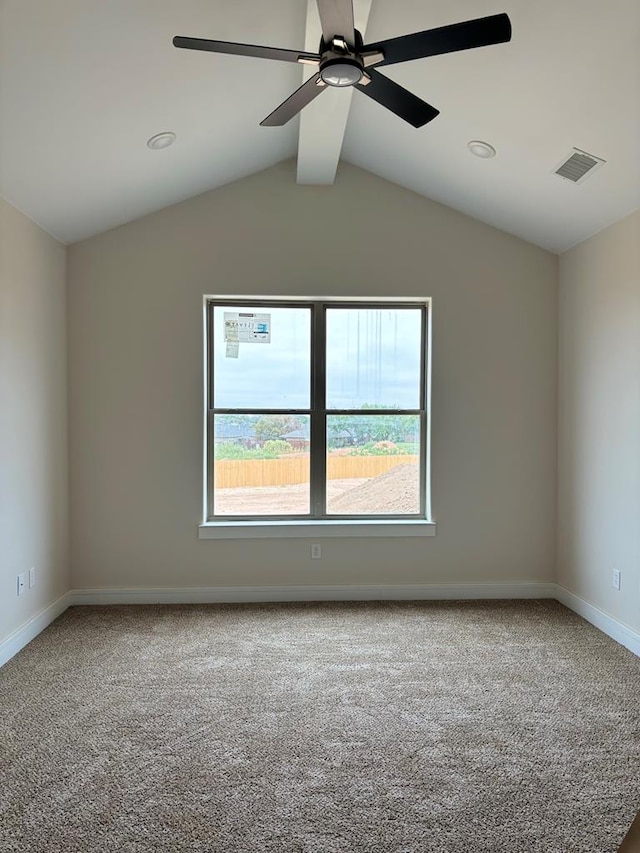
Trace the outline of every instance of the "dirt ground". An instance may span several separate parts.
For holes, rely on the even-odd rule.
[[[343,493],[328,501],[328,511],[337,513],[376,514],[382,513],[399,514],[418,513],[420,508],[419,491],[419,464],[402,464]]]
[[[328,481],[327,488],[328,511],[337,514],[399,513],[415,513],[419,512],[418,465],[401,465],[375,478],[356,478]],[[305,514],[309,512],[309,493],[307,484],[285,486],[247,487],[216,490],[215,513],[221,515],[274,515]]]
[[[309,512],[309,484],[297,484],[284,486],[250,487],[233,488],[216,490],[215,501],[215,513],[225,515],[254,515],[271,514],[275,515],[304,514]],[[368,479],[353,478],[349,479],[328,481],[327,495],[329,504],[336,498],[356,487],[368,483]]]

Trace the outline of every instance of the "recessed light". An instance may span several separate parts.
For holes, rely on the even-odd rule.
[[[469,150],[476,156],[483,159],[488,159],[494,157],[496,153],[496,149],[486,142],[478,140],[473,140],[468,143]]]
[[[161,132],[151,137],[147,142],[148,147],[153,150],[158,150],[166,148],[173,144],[176,139],[176,134],[172,132]]]

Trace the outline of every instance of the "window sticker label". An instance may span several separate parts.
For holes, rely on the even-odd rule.
[[[226,358],[239,358],[239,343],[236,339],[236,341],[227,341],[226,346],[226,353],[225,351]]]
[[[224,312],[224,342],[263,343],[270,343],[271,337],[271,315],[262,313],[246,313]]]

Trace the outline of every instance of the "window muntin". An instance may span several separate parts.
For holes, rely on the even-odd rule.
[[[211,299],[207,302],[208,351],[207,520],[308,520],[426,518],[427,393],[427,304],[412,301],[393,303],[320,301],[287,303],[273,300],[229,301]],[[269,343],[240,341],[228,354],[224,320],[241,314],[269,316]]]

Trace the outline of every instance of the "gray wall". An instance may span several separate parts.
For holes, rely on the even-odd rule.
[[[69,587],[68,534],[67,374],[66,316],[66,249],[22,214],[0,198],[0,542],[0,642],[67,591]],[[16,594],[16,575],[36,567],[37,585],[19,599]]]
[[[343,163],[335,187],[302,187],[295,184],[293,163],[285,163],[245,180],[205,194],[69,248],[69,304],[72,586],[110,587],[519,581],[553,581],[555,559],[557,373],[557,258],[551,254]],[[202,294],[431,295],[434,307],[433,461],[433,508],[439,531],[434,539],[325,540],[322,561],[310,561],[307,540],[198,541],[202,486]]]
[[[559,439],[559,490],[558,583],[636,630],[640,630],[640,210],[560,256]],[[612,569],[622,571],[622,588],[619,593],[612,588]]]

